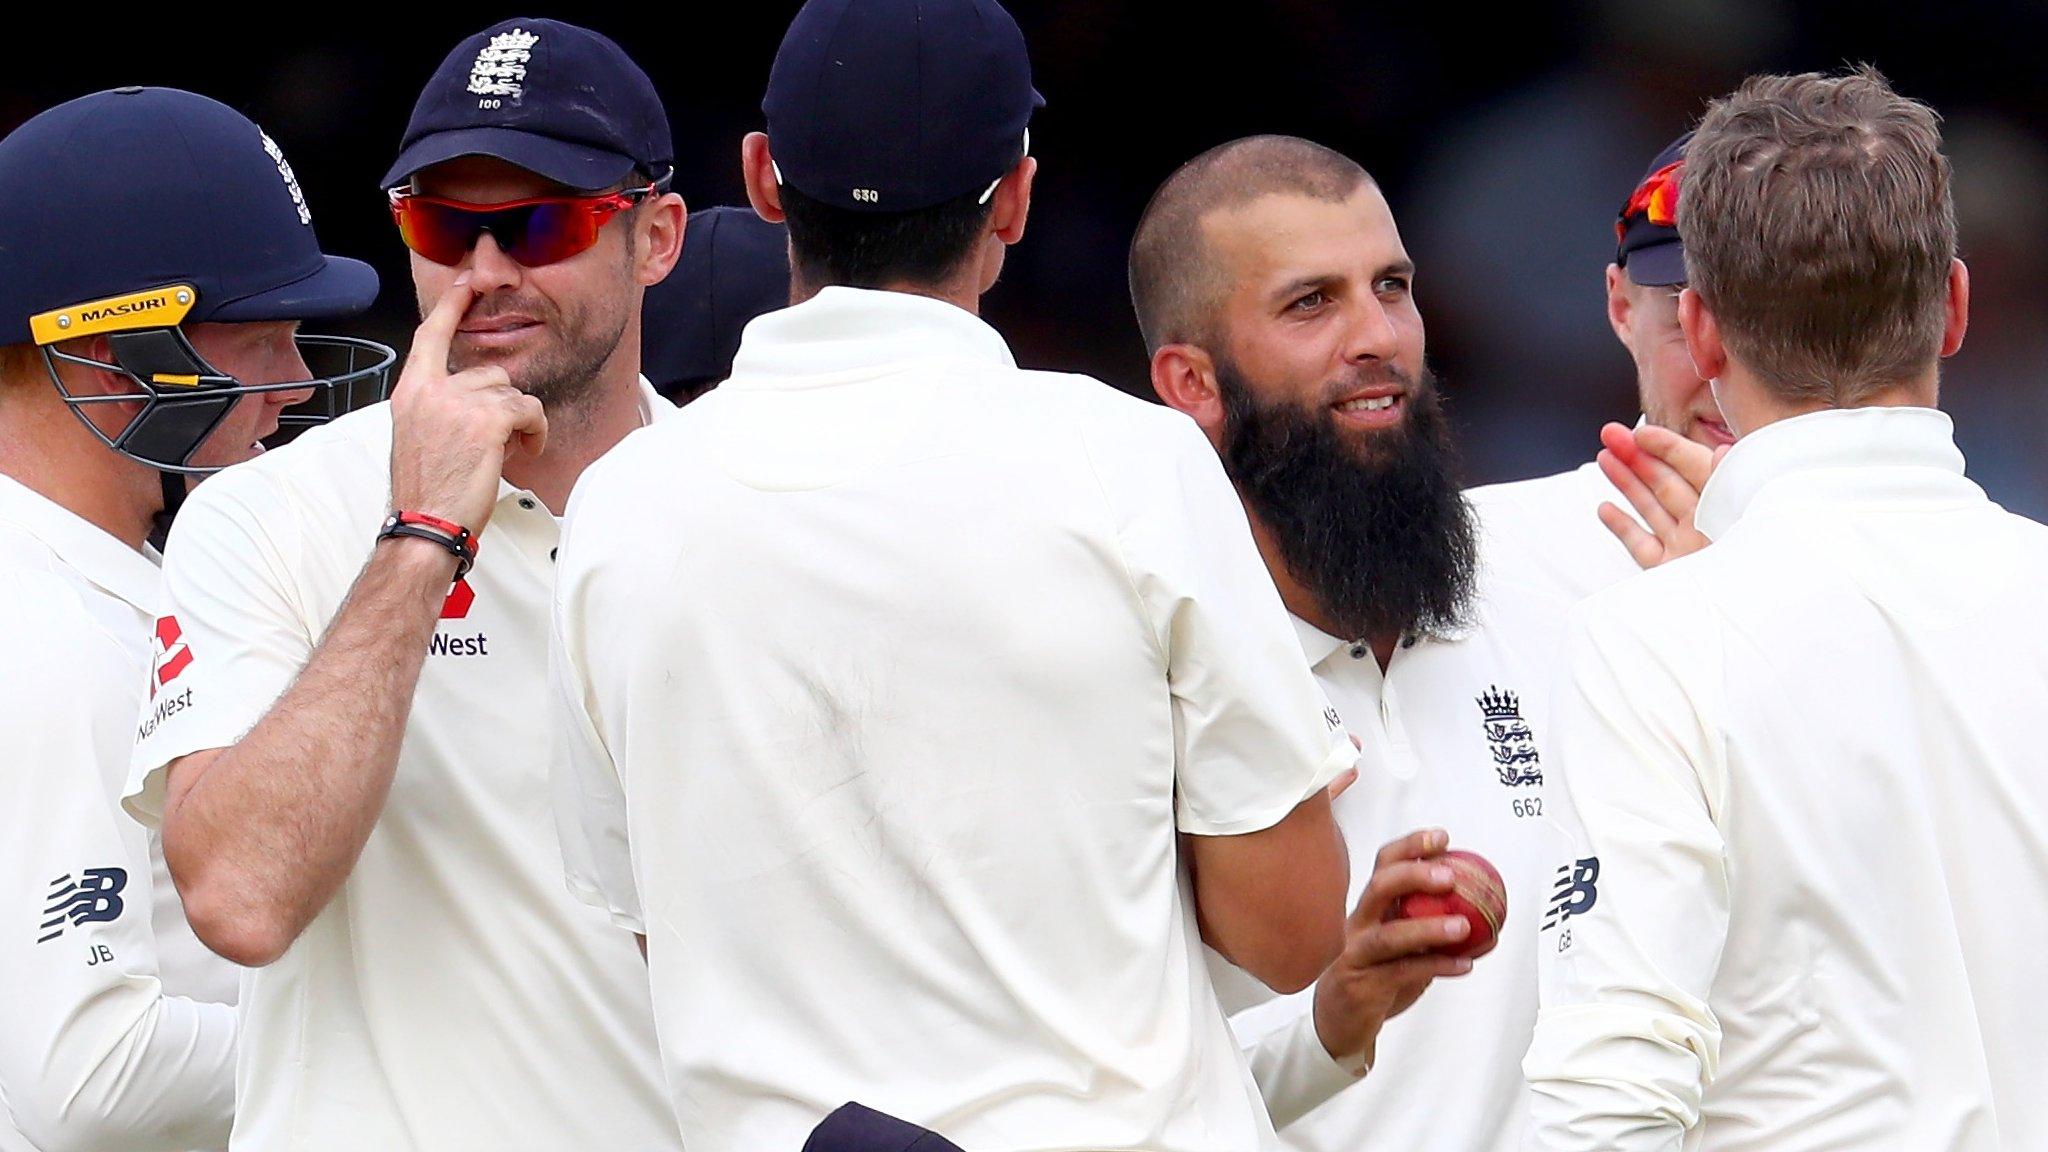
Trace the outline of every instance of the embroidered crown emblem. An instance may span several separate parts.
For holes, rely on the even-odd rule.
[[[539,37],[522,29],[514,29],[495,36],[480,50],[472,67],[467,91],[482,97],[517,98],[523,94],[523,84],[532,49]]]
[[[1489,688],[1475,699],[1482,712],[1482,724],[1497,775],[1503,786],[1541,785],[1543,781],[1538,750],[1535,744],[1533,731],[1520,714],[1518,694],[1489,684]]]
[[[1490,685],[1488,690],[1476,698],[1486,723],[1520,721],[1518,696],[1513,691],[1504,691]]]

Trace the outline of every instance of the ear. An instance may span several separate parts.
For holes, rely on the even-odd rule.
[[[1678,300],[1679,321],[1698,380],[1716,381],[1726,373],[1728,359],[1726,349],[1718,330],[1718,323],[1697,292],[1689,287],[1682,290]]]
[[[1194,344],[1176,343],[1162,346],[1153,355],[1150,362],[1150,379],[1155,392],[1164,404],[1191,417],[1207,436],[1212,444],[1220,448],[1224,421],[1223,404],[1216,378],[1213,359],[1208,352]]]
[[[1606,268],[1607,315],[1610,325],[1620,342],[1633,353],[1633,338],[1630,319],[1634,302],[1629,292],[1624,272],[1618,265],[1611,263]]]
[[[678,193],[665,193],[650,204],[647,211],[641,214],[641,229],[645,243],[639,248],[635,271],[637,282],[643,286],[651,286],[665,279],[679,259],[686,229],[687,205]]]
[[[750,204],[763,220],[772,224],[782,224],[785,218],[780,201],[781,183],[776,173],[767,135],[759,131],[747,133],[742,142],[742,160],[743,178]]]
[[[60,395],[78,397],[124,396],[140,402],[146,397],[133,379],[121,372],[53,357],[55,369],[62,383],[61,390],[50,382],[40,354],[35,356],[35,369],[42,377],[41,386],[34,389],[8,389],[31,399],[33,407],[52,414],[64,410]],[[72,412],[108,437],[117,437],[138,409],[131,403],[95,403],[78,406]],[[55,346],[73,356],[102,363],[114,363],[108,339],[104,335],[70,339]],[[85,431],[76,421],[67,416],[60,422],[67,436],[72,429],[83,435]]]
[[[1006,245],[1015,245],[1022,240],[1030,207],[1032,190],[1037,164],[1036,158],[1026,155],[1002,178],[993,195],[993,210],[991,216],[991,231]]]
[[[142,395],[141,390],[131,378],[120,372],[65,360],[52,358],[65,391],[72,395]],[[56,348],[82,359],[108,364],[115,363],[109,342],[103,334],[60,342]]]
[[[1948,279],[1944,331],[1939,355],[1944,358],[1954,355],[1962,346],[1968,323],[1970,287],[1968,270],[1962,259],[1953,259]]]

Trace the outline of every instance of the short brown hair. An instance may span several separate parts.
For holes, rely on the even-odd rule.
[[[1129,287],[1148,354],[1169,343],[1207,343],[1213,312],[1230,285],[1225,270],[1217,268],[1202,231],[1202,220],[1213,212],[1240,207],[1267,195],[1288,193],[1341,203],[1373,179],[1358,163],[1320,144],[1291,136],[1263,135],[1238,139],[1208,150],[1175,170],[1153,195],[1138,223],[1129,258]]]
[[[31,344],[0,345],[0,392],[12,387],[51,387],[51,381],[41,347]]]
[[[1717,321],[1728,351],[1783,397],[1846,407],[1926,371],[1937,361],[1945,325],[1948,278],[1957,247],[1950,167],[1942,153],[1938,116],[1927,104],[1897,95],[1880,73],[1864,66],[1842,75],[1756,76],[1711,106],[1687,149],[1678,214],[1690,284]]]

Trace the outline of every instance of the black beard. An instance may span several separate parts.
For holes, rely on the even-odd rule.
[[[1406,386],[1404,419],[1397,427],[1367,437],[1341,430],[1331,409],[1284,403],[1261,407],[1235,367],[1218,360],[1216,370],[1224,411],[1221,457],[1251,514],[1270,534],[1291,577],[1305,588],[1343,639],[1366,639],[1438,633],[1464,624],[1477,581],[1476,519],[1455,481],[1456,459],[1432,374],[1425,368],[1418,381],[1391,373],[1391,379]]]

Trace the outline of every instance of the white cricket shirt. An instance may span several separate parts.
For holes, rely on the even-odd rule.
[[[160,580],[154,553],[139,552],[8,476],[0,475],[0,630],[7,652],[0,664],[0,769],[7,797],[0,811],[0,853],[8,877],[0,896],[0,1150],[31,1149],[26,1132],[47,1148],[184,1149],[224,1145],[233,1111],[234,1012],[230,1004],[185,998],[232,987],[233,966],[200,950],[185,924],[153,838],[120,809],[136,709],[146,693],[174,696],[178,684],[151,681],[152,625]]]
[[[1359,778],[1334,804],[1352,856],[1352,903],[1372,876],[1375,855],[1386,842],[1423,827],[1445,827],[1452,847],[1479,852],[1500,870],[1508,890],[1508,913],[1499,944],[1464,977],[1436,981],[1406,1012],[1386,1024],[1377,1041],[1375,1067],[1357,1081],[1332,1061],[1312,1026],[1313,989],[1246,1008],[1231,1018],[1286,1145],[1307,1152],[1412,1152],[1435,1149],[1481,1152],[1518,1149],[1527,1126],[1527,1094],[1520,1067],[1536,1016],[1535,957],[1536,932],[1566,837],[1554,827],[1553,794],[1560,786],[1546,701],[1568,605],[1550,594],[1486,578],[1467,627],[1395,648],[1384,675],[1369,647],[1335,638],[1296,618],[1302,648],[1327,696],[1362,743]],[[1251,983],[1239,973],[1217,979],[1227,999]],[[1417,1101],[1447,1100],[1444,1085],[1455,1084],[1457,1107],[1418,1107]]]
[[[1600,522],[1597,509],[1605,501],[1635,516],[1627,501],[1592,461],[1575,469],[1549,476],[1471,488],[1464,493],[1479,513],[1484,535],[1482,551],[1490,567],[1522,585],[1548,592],[1572,603],[1640,571],[1624,545]]]
[[[2038,995],[2048,924],[2048,803],[2037,734],[2048,705],[2048,530],[1998,509],[1968,479],[1942,413],[1911,408],[1826,411],[1770,424],[1737,442],[1703,491],[1697,522],[1716,544],[1600,594],[1575,611],[1557,720],[1570,791],[1588,840],[1543,927],[1542,1009],[1527,1063],[1543,1147],[1636,1150],[1996,1149],[2040,1146],[2047,1003]]]
[[[648,940],[663,1053],[690,1152],[796,1149],[816,1122],[849,1098],[934,1129],[975,1152],[1065,1149],[1244,1152],[1268,1146],[1271,1132],[1202,963],[1193,905],[1181,882],[1174,832],[1235,835],[1271,827],[1353,761],[1353,747],[1313,682],[1217,456],[1188,418],[1081,377],[1019,370],[997,332],[957,306],[907,294],[836,288],[748,325],[731,379],[673,420],[636,433],[585,475],[571,504],[556,605],[557,659],[572,758],[561,790],[572,881]]]
[[[566,891],[547,790],[554,745],[546,694],[546,623],[559,523],[532,494],[503,483],[472,572],[451,590],[419,681],[388,801],[348,881],[278,961],[252,974],[244,993],[235,1149],[431,1152],[674,1148],[678,1142],[659,1076],[644,966],[632,939]],[[390,411],[382,404],[309,431],[287,446],[207,480],[181,510],[166,551],[164,612],[190,647],[177,708],[144,710],[128,803],[141,818],[160,820],[163,767],[178,756],[234,744],[268,711],[309,657],[369,556],[389,499]]]

